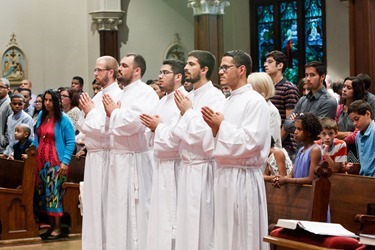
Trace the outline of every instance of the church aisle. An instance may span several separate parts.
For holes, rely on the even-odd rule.
[[[64,240],[53,242],[43,242],[34,244],[14,245],[0,246],[0,250],[16,250],[20,249],[35,250],[58,250],[62,249],[67,250],[80,250],[82,242],[81,239],[71,239],[69,240]]]

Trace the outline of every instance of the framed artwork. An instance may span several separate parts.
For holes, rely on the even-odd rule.
[[[184,62],[186,61],[186,53],[187,55],[185,48],[182,46],[179,35],[176,33],[174,38],[173,40],[166,50],[165,57],[165,59],[176,59],[180,60]]]
[[[10,81],[11,85],[20,84],[22,80],[26,78],[26,61],[25,56],[23,52],[17,45],[18,45],[15,39],[15,35],[13,34],[10,42],[2,55],[1,60],[1,73],[2,77],[6,78]]]

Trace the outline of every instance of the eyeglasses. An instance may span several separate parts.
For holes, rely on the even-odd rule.
[[[159,77],[160,75],[165,76],[171,73],[173,73],[173,72],[165,70],[159,71],[159,75],[158,73]]]
[[[61,95],[61,98],[70,98],[70,96],[68,95]]]
[[[97,72],[107,71],[111,69],[107,69],[95,68],[93,71],[94,73]]]
[[[220,66],[218,69],[218,71],[221,71],[222,70],[225,74],[228,70],[229,69],[233,67],[236,67],[236,65],[228,65],[230,66],[226,65],[222,65],[224,66]]]
[[[35,101],[35,103],[42,103],[42,101]]]

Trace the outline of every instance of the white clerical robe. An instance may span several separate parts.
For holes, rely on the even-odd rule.
[[[116,81],[110,85],[99,92],[94,96],[93,100],[95,108],[90,111],[85,118],[81,116],[79,121],[80,131],[86,135],[85,141],[85,145],[87,149],[87,154],[85,162],[83,201],[84,199],[83,214],[82,241],[82,250],[100,250],[105,249],[106,239],[106,222],[107,206],[108,184],[108,177],[110,142],[112,136],[108,133],[109,119],[106,115],[102,101],[103,94],[107,94],[111,96],[115,102],[119,101],[122,93]]]
[[[149,134],[153,135],[151,138],[154,149],[155,162],[156,162],[153,176],[150,209],[147,244],[148,250],[172,250],[174,245],[173,240],[175,240],[176,229],[177,189],[177,176],[180,165],[179,145],[180,139],[176,137],[172,134],[172,130],[177,123],[180,116],[180,112],[174,100],[174,92],[163,97],[159,102],[153,114],[160,116],[160,121],[154,133],[148,131]],[[179,89],[185,96],[187,93],[183,86]]]
[[[214,164],[213,159],[214,141],[211,128],[205,123],[202,117],[201,110],[202,106],[208,106],[216,111],[224,102],[225,98],[221,91],[214,87],[212,83],[208,82],[196,90],[191,91],[188,96],[193,101],[193,108],[186,111],[181,118],[173,131],[181,140],[180,147],[180,151],[182,162],[178,178],[178,193],[176,250],[209,250],[214,249],[213,243],[214,223],[213,184]]]
[[[139,116],[144,113],[148,114],[152,113],[157,104],[159,99],[154,90],[140,80],[131,83],[123,89],[123,93],[121,99],[121,108],[113,111],[110,118],[110,133],[114,135],[113,146],[111,147],[109,177],[107,229],[107,249],[112,250],[124,249],[131,250],[146,250],[147,230],[152,180],[153,160],[153,156],[146,139],[145,132],[145,127],[141,122]]]
[[[221,124],[215,139],[216,143],[214,155],[217,166],[215,174],[214,190],[215,194],[215,250],[234,250],[267,249],[269,245],[263,242],[263,236],[268,234],[267,207],[265,189],[261,167],[269,153],[271,136],[270,129],[270,115],[269,108],[263,97],[253,90],[251,86],[248,84],[234,91],[226,101],[223,110],[224,120]]]

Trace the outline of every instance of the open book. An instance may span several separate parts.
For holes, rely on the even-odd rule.
[[[370,245],[371,245],[375,246],[375,235],[373,234],[360,234],[360,240],[359,240],[361,244]]]
[[[311,221],[295,220],[283,219],[279,219],[276,225],[277,227],[281,227],[289,229],[295,229],[298,227],[303,229],[309,232],[320,235],[339,236],[349,237],[353,237],[357,238],[358,236],[344,228],[342,225],[335,223],[315,222]]]

